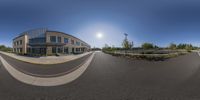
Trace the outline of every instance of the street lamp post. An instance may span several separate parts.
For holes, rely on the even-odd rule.
[[[126,33],[124,33],[125,37],[126,41],[127,39],[128,34]]]
[[[126,33],[124,33],[125,37],[125,41],[128,41],[127,36],[129,35]],[[126,47],[125,49],[125,55],[127,52]]]

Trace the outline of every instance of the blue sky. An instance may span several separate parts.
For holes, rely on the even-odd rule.
[[[150,42],[155,44],[159,46],[167,46],[170,42],[177,43],[192,43],[193,45],[200,46],[200,2],[197,0],[83,0],[16,0],[0,0],[0,44],[4,44],[8,46],[12,46],[12,39],[20,33],[31,29],[40,28],[47,28],[52,30],[56,30],[68,33],[77,37],[89,43],[93,47],[102,47],[105,43],[116,46],[121,46],[121,43],[124,37],[123,33],[128,33],[128,39],[134,42],[134,46],[138,46],[145,42]],[[99,39],[95,36],[99,32],[103,33],[103,38]]]

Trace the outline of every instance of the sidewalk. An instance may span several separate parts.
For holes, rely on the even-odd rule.
[[[0,53],[4,54],[13,58],[26,62],[36,64],[57,64],[66,62],[74,60],[80,58],[89,54],[93,52],[87,52],[82,54],[76,55],[59,56],[50,56],[35,58],[33,57],[23,56],[11,53],[4,52],[0,51]]]

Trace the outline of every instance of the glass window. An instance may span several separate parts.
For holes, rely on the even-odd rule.
[[[58,53],[62,53],[63,49],[62,47],[58,47],[57,50]]]
[[[80,50],[80,48],[76,48],[76,51],[79,52]]]
[[[56,47],[52,47],[52,53],[56,53]]]
[[[50,42],[52,43],[56,43],[56,36],[50,36]]]
[[[68,53],[68,48],[66,46],[64,49],[64,53]]]
[[[80,46],[80,42],[76,42],[76,45],[79,46]]]
[[[20,40],[20,45],[22,45],[22,40]]]
[[[18,49],[20,50],[20,53],[22,53],[22,48]]]
[[[58,39],[58,43],[61,43],[61,37],[57,37]]]
[[[64,38],[64,43],[68,43],[68,38]]]
[[[46,42],[46,38],[31,38],[33,39],[29,39],[29,43],[34,43],[32,44],[37,43],[45,43]]]

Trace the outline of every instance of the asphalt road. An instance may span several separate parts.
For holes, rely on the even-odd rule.
[[[18,60],[15,59],[6,55],[2,54],[0,54],[8,63],[20,71],[23,72],[27,74],[39,76],[52,75],[56,75],[58,74],[59,76],[59,73],[63,73],[64,74],[66,72],[71,70],[85,62],[90,56],[92,54],[89,54],[83,57],[79,58],[75,60],[69,61],[64,63],[56,64],[48,64],[50,65],[46,64],[45,65],[37,64],[33,64],[25,62]]]
[[[98,51],[95,55],[93,60],[87,70],[76,80],[70,83],[61,86],[49,87],[40,87],[28,85],[22,83],[12,78],[8,73],[2,65],[0,68],[0,100],[200,100],[200,58],[197,53],[193,53],[175,58],[170,59],[166,61],[153,62],[133,60],[115,57],[99,52]]]

